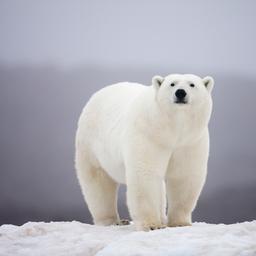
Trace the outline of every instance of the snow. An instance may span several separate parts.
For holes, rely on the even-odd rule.
[[[240,223],[229,225],[219,224],[193,223],[193,227],[187,227],[169,228],[147,232],[139,231],[135,231],[134,225],[124,226],[115,226],[105,227],[90,225],[74,221],[72,222],[52,222],[48,223],[40,222],[29,222],[21,226],[7,225],[0,226],[0,254],[5,256],[14,255],[18,256],[57,255],[63,256],[68,255],[76,256],[80,255],[87,256],[95,255],[100,256],[123,256],[134,255],[138,256],[145,255],[149,256],[154,255],[170,255],[180,256],[193,255],[198,256],[202,255],[217,256],[223,255],[227,256],[232,255],[236,255],[247,256],[256,255],[256,221]]]

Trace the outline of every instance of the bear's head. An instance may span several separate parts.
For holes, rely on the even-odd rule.
[[[182,109],[184,110],[206,108],[211,113],[212,102],[211,95],[212,88],[213,90],[214,81],[212,77],[208,76],[203,79],[195,75],[189,74],[172,74],[165,77],[157,76],[152,77],[152,84],[155,90],[155,97],[157,102],[161,108],[165,108],[168,112],[169,109],[175,110]]]

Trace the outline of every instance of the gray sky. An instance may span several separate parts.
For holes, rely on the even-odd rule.
[[[186,67],[189,71],[193,67],[197,67],[197,69],[252,73],[256,70],[254,54],[256,42],[255,29],[255,14],[256,2],[251,0],[243,1],[212,1],[206,0],[187,1],[183,0],[179,1],[111,1],[84,1],[74,0],[56,1],[46,0],[42,1],[26,0],[1,0],[0,5],[0,30],[1,34],[0,61],[12,64],[27,63],[49,63],[64,66],[71,66],[85,64],[104,66],[114,65],[133,66],[174,67]]]
[[[7,61],[12,64],[33,63],[50,63],[62,65],[73,65],[86,60],[86,45],[85,41],[86,31],[85,23],[88,22],[85,16],[86,2],[82,1],[69,1],[65,0],[61,1],[53,1],[47,0],[43,1],[25,0],[21,1],[17,0],[7,1],[9,0],[0,1],[0,28],[1,34],[0,61]]]

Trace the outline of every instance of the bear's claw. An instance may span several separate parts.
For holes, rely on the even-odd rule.
[[[116,224],[117,225],[121,225],[119,226],[124,225],[129,225],[130,223],[131,222],[127,219],[123,219],[119,220]]]
[[[162,226],[149,226],[149,230],[152,230],[163,229],[167,227],[164,225],[160,225]]]

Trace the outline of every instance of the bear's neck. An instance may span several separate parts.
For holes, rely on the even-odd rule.
[[[161,110],[157,104],[153,104],[151,114],[147,116],[147,124],[151,131],[152,131],[151,136],[157,135],[157,136],[161,141],[168,146],[169,142],[171,147],[175,144],[193,143],[195,141],[200,139],[208,128],[208,124],[210,116],[209,107],[201,108],[205,111],[198,111],[197,109],[185,108],[174,108],[167,113]],[[169,141],[168,138],[173,138]]]

